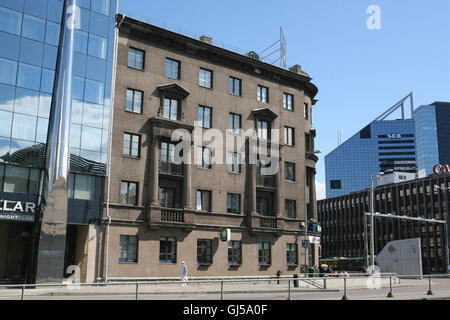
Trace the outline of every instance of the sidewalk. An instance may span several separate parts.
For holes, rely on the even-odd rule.
[[[158,284],[154,283],[138,284],[130,284],[124,285],[120,284],[114,285],[80,286],[72,285],[56,287],[30,288],[26,288],[24,292],[24,296],[98,296],[121,295],[135,295],[137,289],[139,294],[156,295],[179,295],[212,294],[220,296],[221,292],[221,282],[209,283],[189,283],[185,286],[179,283]],[[288,282],[281,279],[279,285],[275,279],[268,282],[252,282],[248,283],[236,282],[223,282],[223,293],[227,295],[234,294],[273,293],[288,293],[289,289]],[[343,292],[344,284],[344,278],[327,278],[327,289],[320,289],[313,286],[302,281],[299,281],[299,287],[295,287],[292,280],[290,288],[292,293]],[[347,290],[367,289],[367,278],[363,278],[355,279],[347,278]],[[0,288],[0,298],[14,298],[21,297],[22,293],[22,289]],[[393,280],[393,286],[395,283],[395,288],[417,286],[427,284],[422,280],[401,280],[399,284],[397,279]],[[381,279],[381,288],[389,288],[389,279]],[[323,284],[323,278],[315,278],[318,283]]]

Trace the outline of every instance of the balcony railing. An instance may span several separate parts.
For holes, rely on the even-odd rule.
[[[183,223],[184,221],[184,211],[183,209],[169,208],[165,208],[161,209],[161,221],[164,222],[178,222]]]
[[[277,219],[274,217],[260,217],[260,227],[265,228],[277,228]]]
[[[275,179],[273,175],[257,175],[256,178],[256,185],[262,187],[274,188],[275,186]]]
[[[169,162],[160,161],[159,164],[159,172],[161,173],[175,175],[179,176],[183,176],[183,165],[181,164],[176,164]]]

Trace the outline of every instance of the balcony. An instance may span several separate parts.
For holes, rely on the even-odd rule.
[[[260,227],[263,228],[272,228],[276,229],[277,227],[277,221],[276,217],[260,217]]]
[[[188,232],[192,231],[195,227],[194,220],[194,212],[189,210],[178,208],[171,208],[151,206],[147,209],[148,211],[148,225],[150,229],[158,229],[161,227],[172,227],[181,228]]]
[[[159,164],[159,173],[170,175],[181,176],[183,176],[183,165],[181,164],[176,164],[169,162],[160,161]]]
[[[171,222],[184,223],[184,211],[183,209],[169,208],[162,208],[161,211],[161,222]]]

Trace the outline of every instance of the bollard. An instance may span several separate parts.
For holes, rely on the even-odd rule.
[[[222,279],[221,284],[221,300],[223,300],[223,294],[224,296],[223,287],[224,283]]]
[[[323,281],[324,289],[327,289],[327,285],[326,278],[324,278]]]
[[[135,300],[138,300],[138,295],[139,285],[140,284],[136,283],[136,296]]]
[[[291,300],[291,282],[289,278],[288,280],[288,299],[286,300]]]
[[[347,293],[346,295],[347,291],[346,282],[346,278],[344,278],[344,294],[341,300],[348,300]]]
[[[433,295],[433,293],[431,289],[431,276],[427,277],[429,278],[429,288],[427,294],[428,295]]]
[[[21,299],[22,300],[24,300],[24,296],[25,286],[22,286]]]
[[[391,276],[389,277],[390,281],[390,290],[387,296],[389,298],[395,297],[394,296],[392,290],[392,278]]]

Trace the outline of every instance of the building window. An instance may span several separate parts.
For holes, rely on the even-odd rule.
[[[287,265],[298,265],[298,248],[297,244],[293,243],[288,243],[286,249]]]
[[[175,99],[165,98],[164,99],[164,104],[163,117],[167,119],[176,120],[180,119],[179,118],[179,101]]]
[[[294,146],[295,142],[294,128],[285,126],[284,129],[284,142],[285,144],[290,146]]]
[[[144,58],[145,54],[144,51],[129,47],[128,60],[128,66],[139,70],[143,70],[144,68]]]
[[[124,235],[120,235],[119,256],[119,262],[122,263],[137,263],[137,246],[138,240],[137,236]]]
[[[207,88],[212,88],[212,71],[205,69],[200,68],[199,71],[199,86]]]
[[[239,131],[241,128],[241,115],[232,113],[229,113],[229,131],[233,133],[239,133]]]
[[[256,204],[257,208],[256,209],[258,214],[262,216],[268,216],[269,214],[269,201],[267,197],[263,197],[259,196],[257,198]]]
[[[160,263],[176,263],[176,238],[170,237],[160,237]]]
[[[161,142],[161,160],[162,164],[172,164],[174,163],[175,149],[175,143]]]
[[[293,111],[294,110],[293,103],[293,95],[287,93],[283,93],[283,108]]]
[[[142,109],[143,93],[142,91],[131,89],[127,89],[126,112],[127,111],[135,113],[142,113]]]
[[[259,139],[263,139],[267,140],[270,139],[270,127],[269,122],[260,120],[258,120],[257,123],[257,135]]]
[[[36,169],[14,166],[0,166],[0,191],[1,189],[1,184],[3,184],[3,192],[16,193],[26,193],[35,195],[39,194],[40,176],[40,170]],[[4,180],[3,177],[3,172],[4,174]]]
[[[94,176],[78,174],[70,173],[68,181],[68,195],[69,199],[90,200],[94,200],[95,190],[96,184],[99,178]]]
[[[132,134],[128,133],[124,133],[123,146],[123,155],[135,157],[139,157],[140,155],[140,135]]]
[[[209,191],[201,190],[197,190],[196,201],[196,210],[201,211],[205,211],[210,212],[211,210],[211,192]]]
[[[295,182],[296,181],[295,176],[295,163],[287,162],[285,162],[285,178],[286,180]]]
[[[211,128],[212,118],[212,109],[209,107],[203,106],[199,106],[198,109],[198,121],[200,126],[206,128]]]
[[[307,103],[304,103],[304,119],[308,119],[309,117],[309,107]]]
[[[241,242],[239,241],[229,241],[228,244],[228,264],[233,265],[238,265],[242,264],[241,246]]]
[[[124,204],[137,205],[137,197],[138,183],[135,182],[121,181],[120,194],[120,203]]]
[[[229,213],[240,214],[240,194],[228,193],[227,198],[227,212]]]
[[[258,245],[258,261],[259,265],[270,265],[271,263],[271,246],[269,242],[259,242]]]
[[[165,63],[165,75],[170,78],[177,79],[181,78],[180,77],[180,62],[169,58],[166,58]]]
[[[237,78],[231,77],[229,77],[229,93],[239,96],[241,95],[241,80]]]
[[[174,208],[175,206],[175,190],[171,188],[160,187],[160,194],[159,198],[161,207],[168,208]]]
[[[202,264],[212,264],[212,240],[208,239],[197,239],[197,263]]]
[[[285,217],[288,218],[295,219],[296,217],[296,201],[294,200],[285,199]]]
[[[206,169],[210,169],[212,168],[211,159],[211,149],[210,149],[206,147],[197,147],[197,159],[196,161],[197,167]]]
[[[330,183],[330,189],[334,190],[338,190],[341,189],[341,180],[331,180]]]
[[[260,85],[258,85],[257,88],[257,100],[264,103],[268,103],[268,97],[269,99],[268,92],[268,88]]]
[[[233,173],[240,174],[241,172],[241,165],[240,167],[241,160],[240,153],[230,152],[228,152],[227,155],[227,168],[228,172]]]

